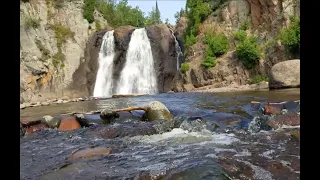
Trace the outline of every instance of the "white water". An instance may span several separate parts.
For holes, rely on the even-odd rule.
[[[175,50],[177,54],[177,70],[181,69],[180,68],[180,58],[183,58],[183,54],[178,42],[177,39],[174,34],[172,30],[170,28],[171,33],[175,40]]]
[[[102,44],[100,50],[98,60],[99,64],[99,68],[97,74],[94,90],[93,95],[95,97],[108,97],[112,95],[112,77],[113,61],[115,48],[114,41],[113,30],[105,33]]]
[[[153,94],[157,93],[157,87],[156,74],[154,69],[154,65],[152,53],[149,39],[146,32],[145,28],[135,29],[132,34],[126,56],[126,62],[122,71],[120,75],[120,79],[116,90],[116,94]]]

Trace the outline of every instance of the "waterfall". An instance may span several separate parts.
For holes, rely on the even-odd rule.
[[[171,33],[175,40],[175,50],[177,54],[177,70],[181,69],[180,68],[180,64],[182,63],[184,57],[178,41],[173,32],[170,28],[169,31],[170,29]],[[181,58],[181,62],[180,60]]]
[[[114,30],[105,33],[100,50],[98,60],[99,66],[97,74],[96,79],[93,95],[95,97],[108,97],[112,95],[112,82],[113,76],[112,78],[113,61],[115,49],[114,38],[113,34]]]
[[[146,32],[146,28],[135,29],[132,34],[126,56],[126,62],[122,71],[120,75],[120,79],[116,90],[116,94],[152,94],[157,93],[157,85],[156,76],[150,42]]]

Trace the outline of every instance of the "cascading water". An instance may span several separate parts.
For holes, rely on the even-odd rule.
[[[177,39],[174,34],[172,30],[170,29],[168,29],[172,32],[171,33],[175,40],[175,50],[177,54],[177,70],[181,69],[180,68],[180,65],[184,57],[181,49]]]
[[[105,33],[102,44],[100,50],[98,59],[99,63],[99,68],[97,74],[94,90],[93,96],[96,97],[108,97],[112,95],[112,78],[113,61],[115,49],[114,38],[113,34],[114,30]]]
[[[150,42],[146,32],[146,28],[135,29],[132,34],[126,56],[126,62],[122,71],[120,75],[120,79],[116,91],[117,94],[153,94],[157,93],[157,85],[156,76]]]

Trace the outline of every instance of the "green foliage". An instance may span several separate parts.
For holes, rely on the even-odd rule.
[[[98,0],[96,4],[97,4],[96,7],[99,12],[103,14],[104,19],[106,19],[109,25],[110,25],[115,28],[124,25],[130,25],[136,27],[144,27],[146,23],[146,18],[144,17],[144,13],[137,7],[134,8],[129,5],[127,0],[121,0],[119,3],[115,4],[113,0]]]
[[[182,63],[180,70],[183,74],[184,73],[190,69],[189,64],[185,62],[186,63]]]
[[[249,24],[250,23],[246,22],[242,24],[241,25],[239,29],[240,30],[244,31],[248,30],[249,26]]]
[[[54,31],[56,40],[57,40],[57,47],[60,48],[61,48],[64,43],[66,43],[66,40],[69,38],[73,38],[74,36],[74,32],[71,31],[69,27],[66,27],[59,23],[57,24],[50,25],[50,28]]]
[[[216,57],[207,55],[206,56],[204,60],[201,64],[202,66],[206,68],[215,67],[216,65]]]
[[[189,35],[186,36],[185,40],[185,44],[188,48],[189,47],[196,43],[196,38],[192,33],[189,37]]]
[[[102,29],[101,25],[99,20],[95,20],[96,31],[97,30],[98,31]]]
[[[240,41],[244,41],[246,39],[247,35],[245,31],[244,30],[241,30],[237,31],[233,33],[233,38],[234,36],[235,40]]]
[[[60,68],[64,67],[63,61],[65,60],[65,56],[62,51],[62,45],[67,42],[65,41],[69,38],[73,38],[74,36],[74,32],[71,31],[69,27],[66,27],[61,24],[54,24],[49,27],[54,31],[56,40],[57,42],[58,52],[54,55],[52,57],[52,62],[55,67],[58,68],[58,65],[60,65]]]
[[[266,76],[261,75],[257,75],[255,76],[249,80],[249,83],[252,84],[256,84],[261,82],[264,81],[268,82],[269,78]]]
[[[154,7],[153,6],[152,11],[150,11],[148,16],[146,20],[146,24],[147,26],[155,24],[161,24],[162,22],[161,18],[161,14],[158,8],[157,1],[156,2],[156,7]]]
[[[181,10],[176,12],[174,15],[174,16],[176,20],[176,24],[177,24],[182,16],[186,16],[186,12],[182,7]]]
[[[212,54],[212,55],[217,57],[222,55],[227,52],[229,48],[229,44],[227,36],[223,34],[207,34],[204,41],[208,48],[207,47],[207,51],[209,49]]]
[[[97,0],[84,0],[83,13],[83,17],[90,23],[94,22],[94,18],[93,14],[95,9],[96,1]]]
[[[300,18],[296,17],[291,17],[291,23],[288,28],[285,28],[280,31],[280,39],[282,43],[288,47],[291,52],[295,54],[296,53],[300,54]]]
[[[169,25],[169,19],[167,17],[165,20],[165,24]]]
[[[35,29],[39,27],[40,25],[40,21],[42,20],[30,17],[27,16],[24,21],[25,29],[28,30],[31,28],[34,28]]]
[[[56,54],[52,56],[52,62],[54,66],[54,67],[58,68],[60,64],[60,67],[64,67],[63,62],[65,60],[65,56],[62,52],[61,47]]]
[[[205,2],[202,0],[187,0],[187,1],[186,5],[188,10],[187,15],[187,16],[189,20],[188,27],[186,30],[186,34],[185,38],[193,36],[195,37],[198,35],[199,31],[200,24],[212,11],[208,3],[209,2]],[[187,47],[194,44],[195,43],[186,45]],[[189,41],[192,42],[194,41]]]
[[[40,59],[44,60],[48,59],[50,55],[50,51],[46,48],[45,47],[41,42],[40,40],[36,39],[35,42],[37,47],[40,51],[42,54],[42,58]]]
[[[258,62],[261,57],[261,51],[259,47],[258,42],[256,38],[252,36],[248,36],[243,40],[238,42],[236,46],[236,53],[238,57],[243,63],[246,68],[249,69],[253,68]]]

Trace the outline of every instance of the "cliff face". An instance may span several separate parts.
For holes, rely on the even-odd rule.
[[[84,51],[88,39],[91,33],[96,30],[94,25],[90,25],[83,17],[82,12],[83,0],[63,1],[37,0],[31,0],[27,2],[20,2],[20,77],[20,102],[30,102],[39,101],[47,99],[66,96],[70,97],[75,96],[79,96],[82,94],[69,90],[68,86],[71,84],[73,74],[75,71],[84,60]],[[103,26],[107,25],[106,21],[102,19],[100,14],[95,11],[95,17],[100,18],[100,22]]]
[[[200,34],[196,37],[197,43],[189,47],[186,59],[190,66],[190,70],[185,73],[177,73],[172,88],[175,91],[189,91],[204,86],[220,87],[232,84],[242,85],[247,84],[250,77],[258,73],[264,75],[268,75],[272,66],[277,63],[286,60],[296,58],[289,54],[282,44],[274,38],[279,35],[280,30],[290,24],[290,16],[296,16],[300,17],[300,0],[294,0],[212,0],[210,5],[215,10],[200,24]],[[260,45],[266,44],[271,41],[277,41],[271,46],[265,45],[263,52],[264,56],[260,61],[256,68],[248,71],[237,58],[234,52],[235,46],[231,39],[233,33],[246,23],[250,26],[246,33],[255,35],[258,39]],[[215,32],[222,33],[228,36],[230,41],[230,51],[221,57],[217,58],[217,66],[207,69],[203,68],[200,64],[204,57],[206,46],[202,41],[206,32]],[[178,38],[183,37],[188,21],[186,17],[182,17],[175,27],[175,33]]]

